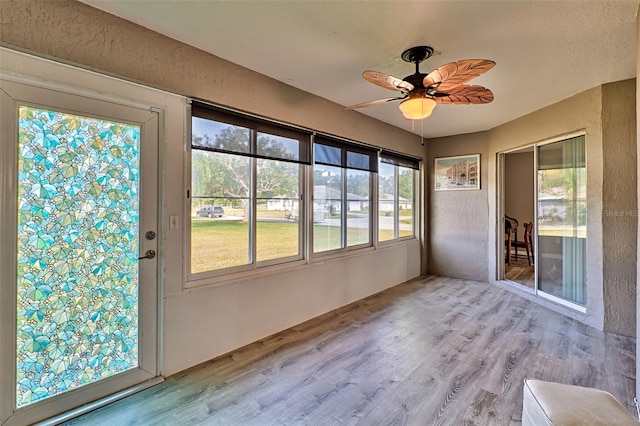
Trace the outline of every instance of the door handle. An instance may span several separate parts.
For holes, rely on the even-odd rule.
[[[152,259],[156,256],[156,252],[155,251],[150,249],[146,251],[144,256],[138,258],[138,260],[147,259]]]

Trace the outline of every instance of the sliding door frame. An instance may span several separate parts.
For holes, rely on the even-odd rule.
[[[497,157],[497,216],[497,248],[496,279],[513,285],[517,285],[525,291],[536,294],[537,296],[537,279],[538,269],[534,261],[534,279],[535,287],[532,289],[526,286],[511,280],[505,279],[505,261],[506,253],[504,240],[505,214],[505,167],[506,155],[518,152],[531,147],[533,150],[534,156],[533,167],[532,171],[535,173],[537,169],[537,143],[516,147],[515,148],[498,152]],[[532,234],[532,236],[537,236],[537,220],[534,220]],[[534,204],[533,217],[537,219],[537,204],[535,199]],[[537,240],[533,250],[534,259],[537,259]],[[534,197],[537,193],[537,180],[534,176]]]
[[[505,271],[504,260],[506,255],[504,244],[505,196],[505,155],[516,152],[529,147],[533,147],[534,197],[534,220],[532,233],[534,237],[534,245],[533,249],[534,257],[534,278],[535,286],[532,291],[534,295],[571,309],[581,313],[587,313],[586,307],[552,295],[539,289],[539,271],[538,267],[539,251],[538,218],[538,191],[539,147],[581,136],[585,137],[585,165],[588,164],[586,148],[586,129],[564,134],[515,148],[497,152],[496,167],[497,177],[496,181],[497,195],[496,216],[497,220],[496,271],[496,279],[513,286],[517,284],[519,288],[529,291],[528,287],[504,278]]]
[[[585,140],[585,170],[588,164],[586,148],[587,146],[586,138],[587,138],[585,129],[578,131],[551,138],[534,144],[534,165],[535,169],[534,190],[535,201],[534,206],[535,217],[536,219],[534,226],[535,238],[535,259],[539,259],[539,245],[538,222],[538,183],[539,161],[539,147],[563,141],[582,136]],[[539,289],[539,280],[538,261],[535,262],[535,272],[536,295],[581,313],[587,313],[587,307],[558,297]],[[586,238],[588,242],[588,226],[587,233]],[[584,285],[586,290],[586,280]],[[588,193],[587,198],[588,201]]]

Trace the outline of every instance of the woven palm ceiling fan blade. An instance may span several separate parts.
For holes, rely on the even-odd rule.
[[[363,73],[363,78],[369,82],[374,84],[380,87],[391,90],[410,91],[414,89],[414,87],[411,83],[384,73],[369,70]]]
[[[437,92],[434,96],[435,101],[440,104],[484,104],[492,102],[494,98],[492,91],[484,87],[477,85],[460,85],[445,93],[441,92]]]
[[[424,78],[423,83],[426,88],[434,87],[437,91],[448,93],[452,89],[465,83],[475,78],[489,70],[495,66],[495,62],[490,60],[478,59],[468,59],[446,64],[431,72]]]
[[[350,106],[349,106],[344,109],[349,110],[357,109],[361,108],[368,107],[381,104],[398,100],[406,99],[406,95],[401,97],[386,98],[375,100],[369,101]]]

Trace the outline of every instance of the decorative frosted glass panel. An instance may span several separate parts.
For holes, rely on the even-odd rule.
[[[138,366],[138,262],[140,130],[138,126],[22,106],[19,110],[18,159],[17,282],[17,342],[16,376],[17,406],[21,407],[114,375]]]

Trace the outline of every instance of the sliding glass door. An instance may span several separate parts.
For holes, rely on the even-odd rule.
[[[578,310],[586,309],[586,254],[587,228],[586,219],[587,209],[585,135],[579,135],[536,144],[498,155],[498,183],[500,190],[498,209],[499,224],[498,259],[504,259],[497,267],[498,278],[529,287],[538,295]],[[525,225],[533,223],[533,240],[525,245]],[[528,256],[523,260],[525,252]]]
[[[538,146],[537,197],[538,263],[538,289],[546,295],[583,306],[586,306],[586,213],[587,209],[586,194],[586,176],[585,141],[584,135],[573,138]]]

